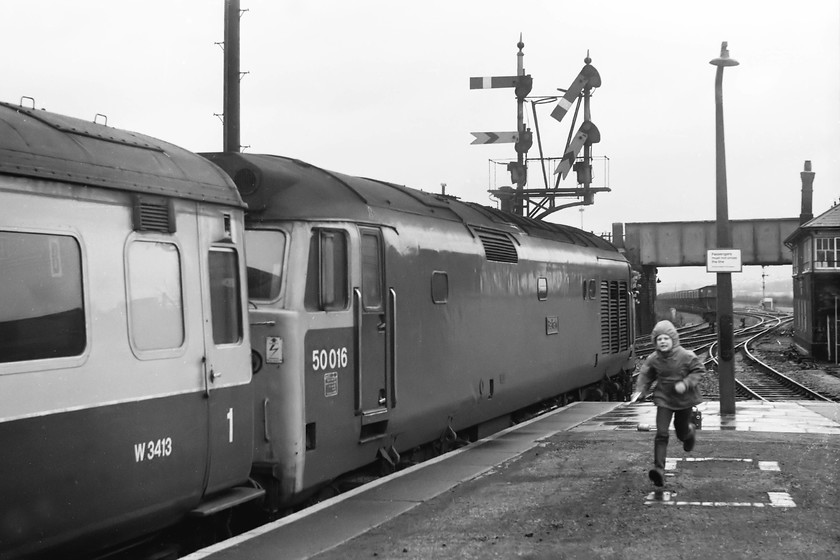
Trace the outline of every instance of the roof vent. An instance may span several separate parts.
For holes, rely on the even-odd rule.
[[[476,232],[484,247],[486,258],[490,261],[512,263],[518,263],[518,257],[516,249],[513,243],[506,233],[484,230],[477,230]]]
[[[174,210],[170,199],[140,196],[135,196],[133,202],[133,229],[136,231],[154,231],[166,233],[175,233],[176,229],[174,215]]]

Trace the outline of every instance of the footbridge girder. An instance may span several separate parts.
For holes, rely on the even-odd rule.
[[[623,247],[634,270],[641,273],[639,284],[639,307],[637,315],[637,332],[642,333],[650,332],[655,321],[654,303],[656,296],[656,269],[660,267],[705,266],[707,250],[717,248],[716,221],[694,221],[690,222],[646,222],[615,224],[613,228],[614,242],[618,247]],[[784,240],[800,226],[800,218],[779,218],[773,219],[729,220],[733,243],[731,248],[741,250],[741,264],[766,266],[792,264],[791,250],[784,245]],[[623,237],[618,238],[623,229]]]

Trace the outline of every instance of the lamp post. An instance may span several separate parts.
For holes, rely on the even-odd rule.
[[[720,402],[720,414],[735,414],[735,393],[733,327],[733,312],[731,272],[718,272],[717,277],[717,309],[719,358],[718,367]],[[725,67],[738,66],[738,62],[730,57],[726,42],[722,42],[720,56],[709,62],[717,67],[715,83],[716,137],[716,248],[732,248],[732,243],[728,212],[722,94],[723,71]]]

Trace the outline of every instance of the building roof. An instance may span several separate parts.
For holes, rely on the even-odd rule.
[[[835,205],[824,213],[812,219],[801,226],[801,228],[825,228],[840,227],[840,205]]]
[[[789,247],[793,245],[802,237],[806,235],[811,231],[820,229],[833,228],[840,228],[840,203],[832,207],[823,213],[803,224],[786,238],[783,242]]]

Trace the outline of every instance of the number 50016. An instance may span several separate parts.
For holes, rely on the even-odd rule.
[[[348,361],[348,352],[346,347],[335,349],[321,349],[312,351],[312,365],[315,372],[319,371],[347,367]]]

